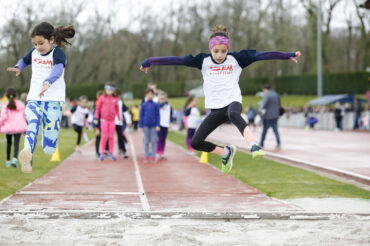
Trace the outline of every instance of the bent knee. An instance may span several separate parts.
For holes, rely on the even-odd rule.
[[[239,113],[235,112],[230,112],[228,116],[229,116],[229,119],[233,122],[234,122],[242,117],[241,116]]]
[[[197,139],[193,138],[192,139],[190,143],[192,148],[196,150],[199,150],[201,145],[201,141],[195,140]]]
[[[48,147],[43,148],[44,153],[48,155],[50,155],[54,154],[54,153],[56,150],[57,149],[52,147],[46,146]]]

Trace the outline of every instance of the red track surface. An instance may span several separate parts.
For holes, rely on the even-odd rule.
[[[245,185],[231,176],[223,174],[218,170],[207,164],[200,164],[196,158],[187,154],[184,150],[170,142],[167,142],[166,153],[168,160],[152,163],[143,163],[143,143],[141,133],[129,134],[130,148],[130,155],[129,159],[118,158],[116,162],[108,160],[101,162],[95,159],[94,152],[94,143],[87,144],[82,150],[82,154],[74,154],[44,176],[27,186],[11,197],[0,202],[0,211],[46,211],[69,210],[115,211],[130,212],[141,211],[164,212],[222,212],[301,211],[300,208],[275,199],[270,198],[255,189]]]

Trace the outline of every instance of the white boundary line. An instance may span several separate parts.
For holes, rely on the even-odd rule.
[[[266,151],[265,150],[266,156],[268,156],[278,158],[284,160],[286,160],[302,164],[309,166],[320,168],[326,170],[332,171],[338,173],[344,174],[345,175],[350,176],[364,180],[370,181],[370,177],[349,171],[328,166],[307,161],[300,159],[286,156],[286,155],[277,154],[272,152]],[[243,146],[236,144],[239,150],[250,153],[250,150],[244,146]],[[217,141],[217,140],[210,138],[213,141]],[[221,142],[223,141],[218,141]]]
[[[370,181],[370,177],[359,174],[353,172],[340,169],[323,165],[314,163],[312,162],[302,160],[286,156],[270,152],[267,152],[265,151],[267,155],[267,156],[276,157],[281,159],[285,159],[291,161],[305,164],[306,165],[312,166],[332,171],[339,173],[345,174],[346,175],[355,177],[369,181]]]
[[[128,136],[131,143],[129,146],[131,150],[132,154],[132,158],[134,163],[135,169],[135,173],[137,181],[137,183],[140,195],[140,198],[143,208],[144,211],[151,211],[149,203],[146,195],[144,189],[140,172],[139,166],[137,161],[135,148],[133,138],[132,140],[131,133],[129,133]]]
[[[136,192],[60,192],[38,191],[20,191],[15,194],[20,195],[119,195],[126,196],[124,195],[131,196],[129,195],[133,196],[142,195],[142,193]]]

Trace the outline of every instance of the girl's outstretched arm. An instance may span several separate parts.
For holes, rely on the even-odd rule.
[[[141,71],[145,71],[147,74],[148,69],[153,65],[155,66],[166,65],[185,65],[185,58],[183,57],[170,56],[166,57],[151,57],[144,60],[140,68]]]
[[[23,69],[30,65],[32,60],[32,52],[33,52],[35,48],[32,49],[32,50],[27,53],[24,57],[20,59],[14,67],[11,67],[7,68],[7,71],[11,72],[15,72],[17,77],[19,76]]]
[[[298,62],[295,58],[295,57],[299,57],[301,55],[300,51],[292,52],[271,51],[265,51],[263,52],[256,52],[254,55],[254,57],[256,61],[265,60],[285,59],[290,59],[296,63]]]

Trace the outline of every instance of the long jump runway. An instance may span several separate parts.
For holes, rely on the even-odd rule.
[[[175,216],[182,213],[196,217],[229,215],[238,216],[257,213],[287,213],[304,212],[301,208],[269,197],[257,190],[242,183],[236,179],[207,164],[200,164],[197,158],[187,154],[185,150],[167,140],[166,153],[168,159],[154,163],[143,163],[144,157],[143,137],[141,133],[134,133],[127,135],[130,145],[129,158],[118,157],[117,161],[106,160],[102,162],[95,158],[94,141],[82,147],[82,154],[74,153],[70,157],[44,176],[20,190],[15,194],[5,199],[0,202],[0,213],[72,213],[77,211],[84,214],[114,213],[144,215],[150,214]]]

